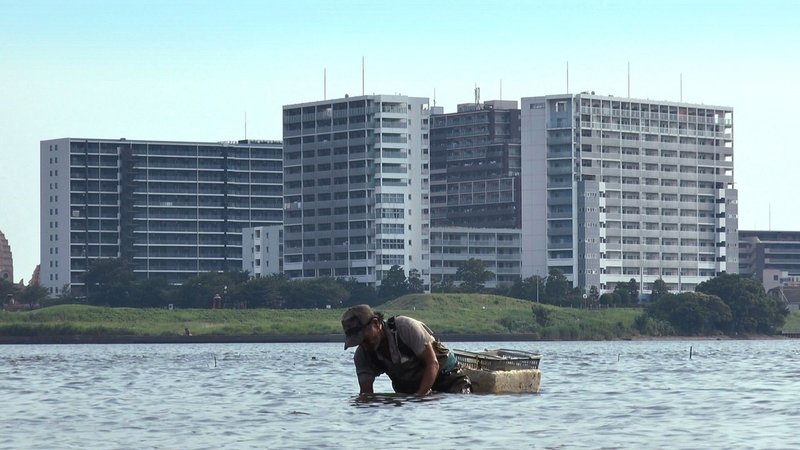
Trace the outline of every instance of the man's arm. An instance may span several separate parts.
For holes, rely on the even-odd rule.
[[[430,391],[437,377],[439,370],[439,364],[430,341],[425,347],[422,353],[417,356],[423,361],[424,369],[420,384],[416,394],[422,396],[427,395]]]
[[[373,392],[373,381],[359,381],[360,389],[360,394],[372,394]]]

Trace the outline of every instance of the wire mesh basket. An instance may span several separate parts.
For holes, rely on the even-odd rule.
[[[457,360],[464,368],[476,370],[493,371],[501,371],[531,369],[538,369],[542,355],[518,350],[496,349],[483,352],[472,352],[461,350],[453,350]]]

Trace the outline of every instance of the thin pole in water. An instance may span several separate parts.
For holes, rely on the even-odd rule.
[[[689,358],[691,361],[692,357],[693,349],[691,345],[690,348]]]

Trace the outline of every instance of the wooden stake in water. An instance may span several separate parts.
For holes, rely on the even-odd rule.
[[[690,347],[690,351],[689,356],[691,361],[692,357],[693,349],[691,345]]]

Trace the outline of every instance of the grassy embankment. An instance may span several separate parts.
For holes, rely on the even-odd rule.
[[[188,309],[184,310],[109,308],[74,305],[61,305],[28,312],[0,312],[0,337],[56,337],[63,336],[91,338],[130,336],[144,337],[179,336],[187,326],[195,336],[243,336],[324,335],[341,333],[339,321],[343,310],[266,310],[228,310]],[[546,312],[539,314],[539,320],[533,315],[531,302],[491,295],[466,294],[416,294],[402,297],[374,308],[388,316],[402,314],[422,320],[438,333],[467,334],[526,334],[531,337],[543,339],[608,339],[638,335],[632,325],[635,317],[641,313],[640,309],[627,308],[595,310],[582,310],[541,305]],[[794,311],[783,329],[800,331],[800,313]]]
[[[796,332],[800,332],[800,311],[795,310],[791,312],[787,318],[785,325],[783,326],[783,330],[787,331]]]

